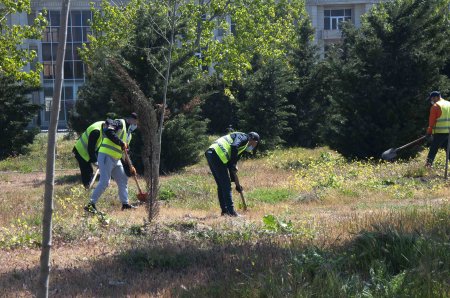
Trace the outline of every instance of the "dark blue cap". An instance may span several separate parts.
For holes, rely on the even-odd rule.
[[[432,91],[429,95],[428,99],[430,100],[432,97],[440,97],[440,95],[441,95],[439,91]]]
[[[248,134],[251,139],[256,141],[258,142],[260,141],[260,137],[258,133],[254,132],[249,132]]]

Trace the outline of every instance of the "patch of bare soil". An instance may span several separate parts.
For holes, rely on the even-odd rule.
[[[0,186],[2,190],[7,191],[16,190],[25,188],[30,187],[36,188],[44,185],[46,176],[45,172],[18,173],[16,172],[0,172]],[[55,171],[55,180],[58,184],[58,177],[64,177],[68,175],[78,175],[80,171],[76,170],[63,170]]]

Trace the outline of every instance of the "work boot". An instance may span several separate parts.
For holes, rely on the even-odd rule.
[[[240,215],[233,209],[230,210],[232,211],[228,211],[224,214],[231,217],[240,217]]]
[[[122,209],[122,211],[126,209],[136,209],[137,207],[133,205],[131,205],[127,203],[128,204],[123,204],[122,207],[121,211]]]
[[[95,214],[98,212],[96,208],[95,204],[91,203],[87,203],[89,204],[85,206],[84,209],[85,211]]]

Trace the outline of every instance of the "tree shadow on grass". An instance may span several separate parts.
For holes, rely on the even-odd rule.
[[[120,297],[131,296],[146,297],[150,296],[179,297],[251,297],[266,296],[270,297],[309,296],[323,297],[328,296],[343,297],[360,295],[373,277],[369,273],[381,266],[385,269],[381,281],[392,293],[392,297],[409,296],[412,292],[417,297],[425,297],[430,285],[434,287],[433,293],[448,294],[448,275],[450,256],[447,246],[448,213],[437,214],[437,221],[417,233],[414,225],[407,230],[399,228],[405,223],[380,223],[379,228],[360,232],[348,241],[325,248],[320,248],[297,241],[286,245],[279,242],[285,235],[272,235],[254,238],[250,240],[220,233],[203,234],[205,238],[199,238],[199,230],[187,229],[186,234],[154,235],[136,233],[133,247],[109,256],[94,256],[92,260],[84,259],[63,267],[53,264],[51,273],[50,297]],[[38,266],[20,270],[14,269],[0,275],[0,296],[18,296],[20,289],[34,289],[28,293],[34,294],[38,275]],[[376,282],[368,290],[376,297],[378,286]],[[403,282],[395,281],[395,276],[405,273]],[[423,276],[433,276],[427,283],[423,283]],[[196,241],[189,237],[192,232],[197,233]],[[344,287],[351,292],[343,292]]]
[[[268,242],[264,244],[253,244],[247,243],[235,245],[227,244],[205,248],[198,243],[167,241],[163,243],[155,243],[149,240],[138,247],[124,251],[116,255],[95,259],[87,264],[77,264],[61,268],[55,263],[51,269],[49,293],[51,297],[123,297],[128,295],[135,296],[191,296],[190,290],[196,288],[202,289],[211,285],[220,289],[225,285],[230,285],[244,281],[246,275],[270,270],[274,266],[279,266],[287,255],[286,250]],[[0,286],[2,294],[15,294],[20,289],[26,288],[35,293],[36,285],[38,278],[38,266],[27,269],[10,271],[0,276]],[[239,296],[231,290],[218,294],[219,297],[226,297]]]
[[[81,179],[79,174],[70,174],[72,175],[57,176],[55,179],[55,184],[59,185],[68,184],[73,184],[80,183],[81,185]]]

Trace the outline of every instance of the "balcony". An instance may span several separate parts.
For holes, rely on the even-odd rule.
[[[341,30],[318,30],[317,34],[317,38],[319,39],[326,40],[332,40],[341,39],[342,34]]]

